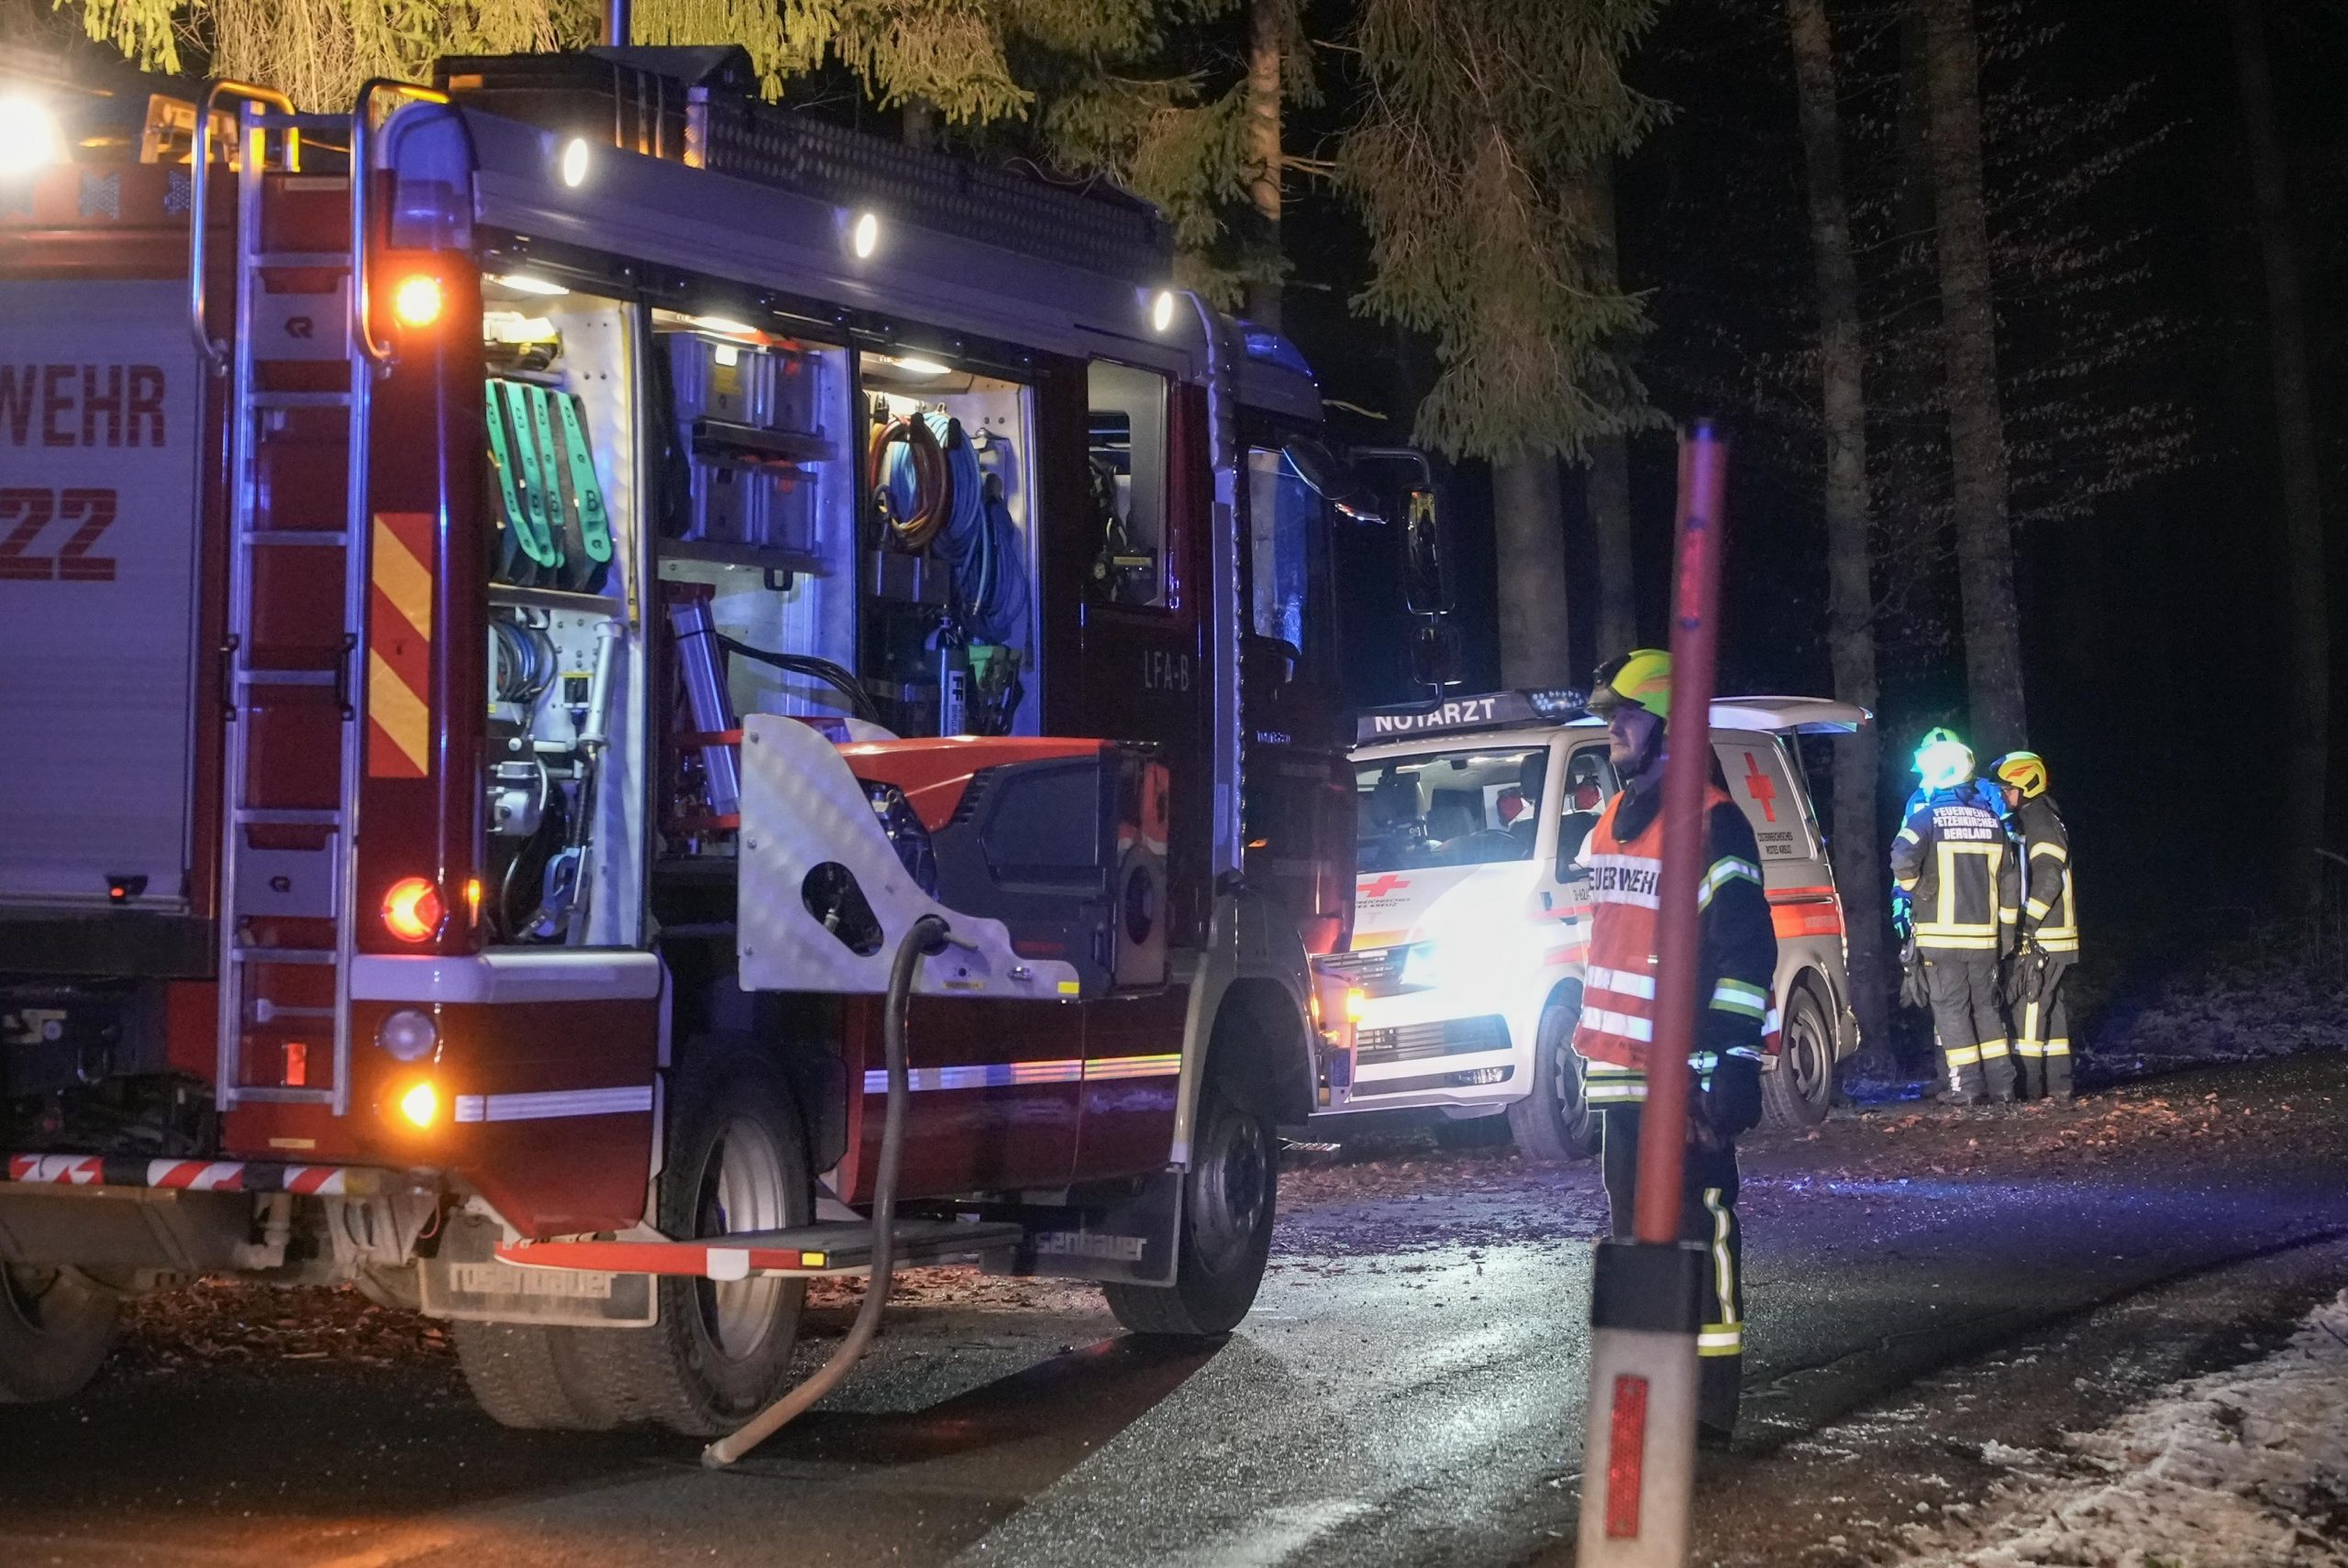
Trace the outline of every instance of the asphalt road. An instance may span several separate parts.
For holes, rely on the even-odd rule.
[[[424,1321],[311,1292],[300,1302],[237,1288],[142,1308],[117,1364],[71,1406],[0,1408],[0,1563],[216,1568],[837,1563],[1512,1564],[1566,1557],[1576,1511],[1589,1242],[1604,1212],[1591,1167],[1532,1167],[1505,1151],[1446,1155],[1408,1142],[1314,1159],[1288,1176],[1275,1264],[1254,1316],[1223,1346],[1174,1353],[1123,1338],[1088,1291],[939,1272],[914,1279],[881,1347],[836,1398],[726,1474],[700,1471],[694,1444],[649,1432],[581,1437],[503,1432],[471,1409],[445,1344]],[[1977,1118],[1877,1110],[1748,1151],[1745,1208],[1751,1290],[1747,1419],[1736,1452],[1707,1462],[1698,1526],[1709,1561],[1793,1564],[1908,1506],[1903,1474],[1952,1488],[1940,1428],[2031,1433],[2140,1391],[2145,1376],[2222,1364],[2348,1278],[2348,1062],[2327,1056],[2172,1076],[2060,1109]],[[837,1297],[814,1315],[805,1356],[821,1354],[853,1305]],[[1924,1410],[1893,1431],[1883,1410]]]

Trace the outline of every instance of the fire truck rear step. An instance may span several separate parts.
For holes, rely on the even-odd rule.
[[[499,1245],[495,1255],[503,1262],[522,1266],[600,1272],[651,1274],[728,1280],[761,1275],[837,1275],[864,1274],[871,1268],[874,1231],[869,1222],[827,1222],[779,1231],[748,1232],[688,1242],[524,1241]],[[895,1264],[915,1266],[1015,1249],[1025,1236],[1020,1224],[918,1219],[899,1220],[895,1227]]]

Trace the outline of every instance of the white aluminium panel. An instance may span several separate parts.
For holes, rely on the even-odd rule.
[[[190,854],[203,376],[186,327],[183,282],[172,281],[0,281],[0,904],[104,907],[111,878],[145,878],[143,890],[123,901],[131,907],[183,910]]]

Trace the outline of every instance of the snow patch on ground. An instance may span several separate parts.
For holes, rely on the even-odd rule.
[[[2087,1056],[2105,1074],[2136,1071],[2189,1062],[2247,1061],[2313,1051],[2336,1051],[2348,1044],[2348,988],[2338,978],[2336,955],[2315,949],[2302,934],[2286,926],[2260,933],[2255,940],[2228,945],[2137,996],[2110,996],[2094,1010]]]
[[[2287,1346],[2264,1360],[2179,1385],[2097,1432],[2066,1434],[2066,1453],[2053,1454],[1988,1443],[1983,1458],[2014,1473],[1996,1488],[1980,1523],[1909,1527],[1906,1568],[2348,1568],[2348,1291],[2314,1311]]]

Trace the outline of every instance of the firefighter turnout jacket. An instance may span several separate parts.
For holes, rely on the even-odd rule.
[[[1735,1138],[1760,1120],[1760,1070],[1765,1041],[1776,1032],[1771,999],[1778,953],[1755,842],[1749,822],[1716,782],[1706,791],[1706,842],[1699,884],[1698,1022],[1689,1065],[1696,1080],[1684,1159],[1679,1237],[1706,1248],[1697,1403],[1700,1426],[1720,1435],[1733,1431],[1740,1407],[1744,1305]],[[1645,1067],[1655,1029],[1662,830],[1659,787],[1625,790],[1610,802],[1586,841],[1580,859],[1590,867],[1594,908],[1584,1003],[1573,1044],[1585,1060],[1586,1102],[1604,1115],[1603,1163],[1612,1233],[1631,1235],[1646,1081]]]
[[[1662,827],[1660,787],[1623,790],[1609,802],[1586,840],[1579,860],[1589,868],[1594,910],[1584,998],[1573,1047],[1587,1064],[1586,1093],[1592,1108],[1642,1104],[1646,1098],[1645,1061],[1655,1025]],[[1732,1136],[1750,1126],[1740,1106],[1711,1106],[1717,1079],[1727,1099],[1743,1101],[1751,1085],[1752,1116],[1758,1118],[1758,1073],[1766,1038],[1777,1032],[1771,996],[1778,955],[1753,830],[1743,813],[1716,785],[1706,795],[1707,841],[1698,894],[1700,929],[1698,979],[1699,1021],[1689,1060],[1711,1111],[1725,1112],[1722,1132]]]
[[[2023,801],[2015,816],[2016,834],[2024,865],[2022,895],[2026,900],[2020,922],[2020,933],[2048,953],[2076,954],[2078,943],[2067,833],[2053,798],[2043,795]]]
[[[1920,953],[1978,952],[1993,955],[2011,945],[2019,910],[2019,870],[2004,823],[1969,782],[1923,796],[1896,837],[1889,860],[1895,884],[1912,904],[1914,942]]]

